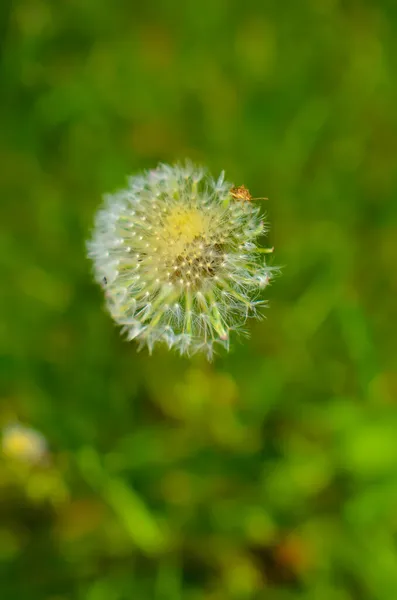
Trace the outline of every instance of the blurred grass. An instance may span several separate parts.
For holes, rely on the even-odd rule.
[[[0,587],[5,600],[182,600],[295,600],[391,600],[397,596],[396,304],[397,218],[397,5],[390,0],[320,0],[181,3],[174,0],[141,4],[126,2],[17,0],[2,4],[0,149],[1,225],[1,427],[19,421],[40,431],[49,445],[46,461],[30,462],[3,452],[0,465]],[[101,292],[93,285],[84,246],[102,193],[122,187],[127,175],[140,169],[188,157],[206,164],[215,175],[223,168],[235,184],[246,184],[255,196],[266,196],[276,263],[284,265],[283,275],[271,289],[266,321],[249,325],[253,336],[209,365],[199,359],[185,360],[161,350],[150,358],[122,340],[104,310]]]

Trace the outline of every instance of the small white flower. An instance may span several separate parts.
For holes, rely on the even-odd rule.
[[[46,441],[43,435],[39,432],[31,428],[22,425],[18,423],[14,423],[5,427],[2,433],[2,450],[5,455],[11,458],[15,458],[21,461],[32,464],[41,462],[46,457],[48,450]]]
[[[248,316],[257,316],[257,306],[263,302],[255,301],[260,290],[267,286],[275,269],[266,265],[264,257],[267,251],[257,246],[257,238],[266,231],[259,208],[249,201],[249,192],[243,186],[236,188],[224,179],[224,172],[216,181],[202,168],[187,164],[170,166],[162,164],[155,169],[129,179],[129,189],[106,197],[104,207],[98,212],[92,238],[88,243],[88,252],[93,261],[96,280],[104,287],[108,310],[116,322],[121,325],[129,340],[135,339],[151,351],[156,342],[165,342],[169,348],[176,348],[182,355],[204,350],[211,359],[215,342],[228,349],[230,332],[239,329]]]

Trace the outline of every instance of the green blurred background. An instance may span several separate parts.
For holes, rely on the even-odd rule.
[[[270,0],[238,2],[223,0],[134,2],[125,0],[4,0],[1,5],[1,175],[1,339],[0,588],[3,600],[394,600],[397,596],[397,443],[396,306],[397,279],[397,3],[393,0]],[[271,302],[264,321],[250,323],[251,336],[209,364],[198,358],[189,361],[160,348],[151,358],[123,340],[103,308],[103,293],[94,285],[84,247],[103,193],[122,188],[129,173],[187,157],[208,166],[215,176],[224,168],[228,179],[270,199],[265,205],[271,225],[269,244],[275,246],[274,264],[283,265],[283,273],[266,294]]]

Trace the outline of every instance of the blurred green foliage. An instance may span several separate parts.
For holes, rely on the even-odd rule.
[[[1,172],[1,393],[0,424],[4,431],[17,420],[39,431],[48,445],[45,457],[21,452],[28,442],[19,438],[3,449],[0,466],[0,587],[3,600],[392,600],[397,597],[397,376],[396,372],[397,216],[397,5],[394,0],[271,0],[178,2],[174,0],[145,2],[90,0],[6,0],[1,6]],[[275,244],[275,264],[283,264],[283,276],[272,285],[266,321],[250,324],[252,336],[209,365],[202,359],[186,360],[160,349],[151,358],[123,340],[103,309],[102,292],[93,284],[84,246],[102,193],[122,187],[128,173],[187,157],[207,165],[215,175],[225,168],[228,179],[248,186],[254,196],[269,196],[270,244]]]

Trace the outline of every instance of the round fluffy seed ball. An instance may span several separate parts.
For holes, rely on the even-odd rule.
[[[95,278],[104,288],[108,310],[115,321],[122,326],[129,340],[135,339],[151,351],[155,342],[162,342],[186,355],[203,350],[210,359],[216,343],[228,349],[230,331],[240,330],[249,316],[257,316],[257,307],[265,302],[257,300],[260,290],[268,285],[274,270],[265,263],[266,250],[257,246],[257,238],[265,232],[265,226],[258,207],[248,200],[239,198],[231,183],[225,182],[223,172],[216,181],[202,168],[187,164],[172,166],[161,164],[155,169],[130,178],[128,189],[106,197],[104,206],[97,214],[92,240],[88,242],[88,253],[94,264]]]

